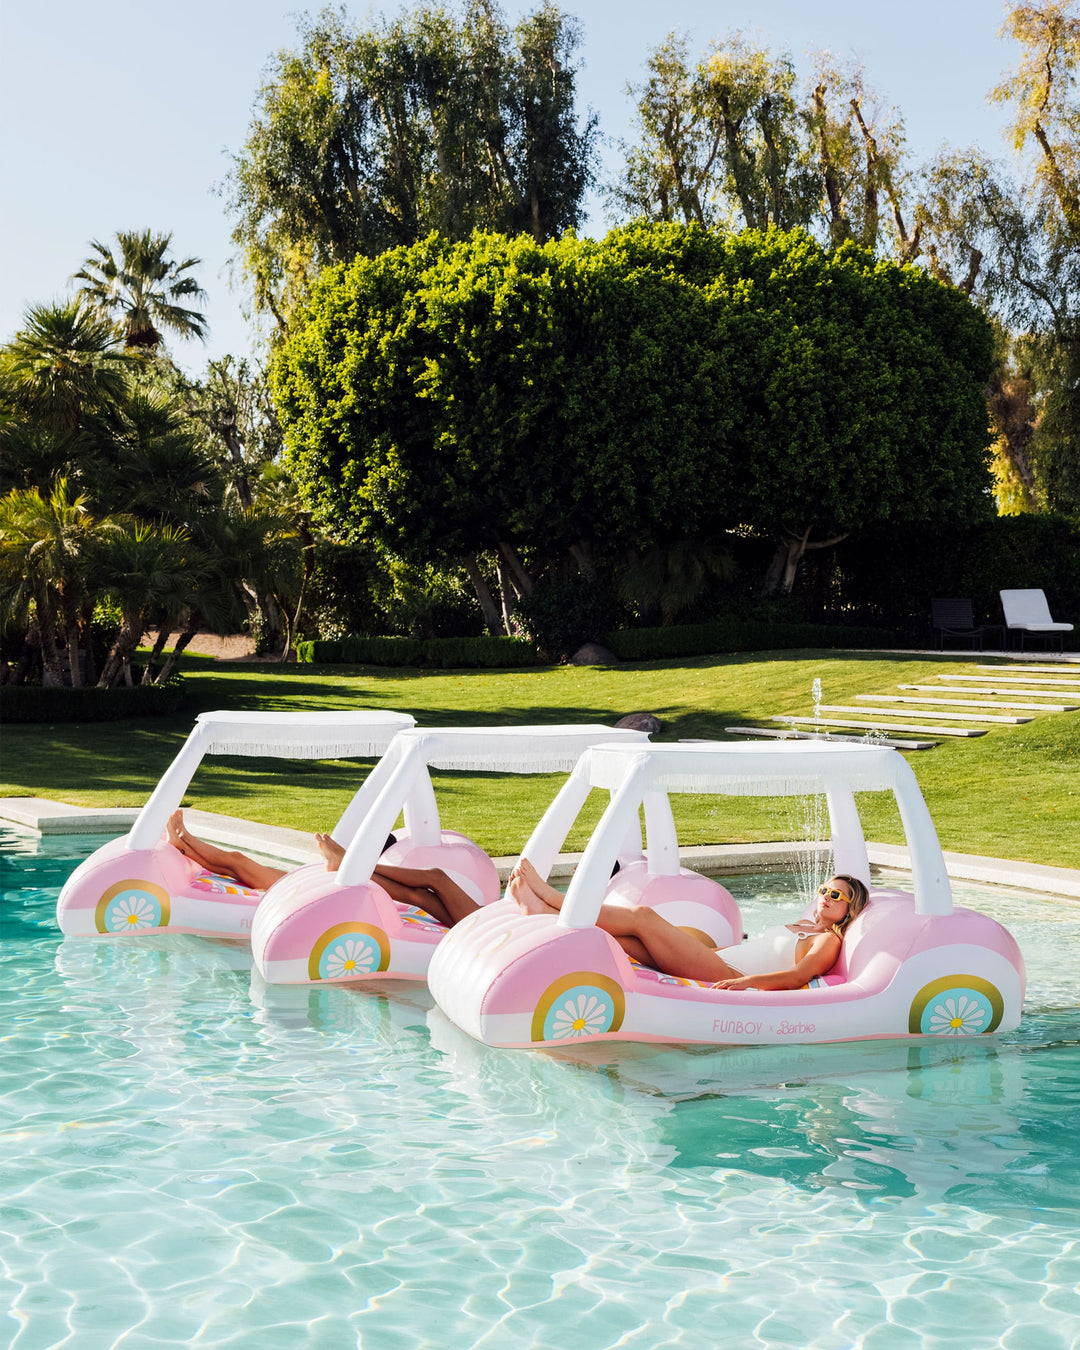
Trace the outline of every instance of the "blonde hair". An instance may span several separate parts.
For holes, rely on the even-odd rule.
[[[842,942],[846,929],[850,924],[866,906],[869,901],[869,892],[865,884],[859,879],[846,874],[835,874],[831,880],[844,882],[851,889],[851,897],[848,903],[848,910],[844,918],[837,923],[831,925],[830,929]]]

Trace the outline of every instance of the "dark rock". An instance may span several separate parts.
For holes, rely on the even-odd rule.
[[[577,665],[609,665],[618,664],[618,658],[612,652],[596,642],[588,642],[579,648],[570,658],[570,664]]]
[[[614,724],[618,728],[626,728],[641,731],[652,736],[661,730],[662,723],[654,714],[643,712],[634,712],[623,717]]]

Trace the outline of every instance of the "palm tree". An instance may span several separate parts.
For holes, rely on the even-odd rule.
[[[38,489],[13,491],[0,501],[0,596],[7,616],[36,624],[49,683],[63,684],[63,667],[57,643],[57,616],[65,632],[72,686],[81,684],[79,653],[79,616],[87,595],[92,556],[103,526],[108,529],[108,522],[95,522],[88,511],[85,496],[71,496],[67,479],[57,479],[46,496]]]
[[[157,350],[165,329],[183,338],[194,336],[204,339],[209,328],[205,316],[197,309],[186,308],[180,303],[205,301],[205,293],[189,272],[202,261],[193,257],[178,262],[167,256],[172,233],[156,234],[147,229],[141,232],[118,231],[119,262],[110,246],[93,239],[90,244],[95,252],[72,279],[85,282],[79,293],[107,316],[118,319],[123,329],[125,347]]]
[[[60,435],[75,434],[87,414],[111,413],[127,394],[131,359],[118,349],[118,340],[111,324],[77,298],[33,307],[27,313],[25,325],[0,351],[0,397],[10,408]]]
[[[736,570],[733,558],[725,547],[706,541],[679,541],[667,546],[655,544],[639,554],[635,553],[624,566],[618,578],[617,587],[620,598],[637,609],[640,616],[647,621],[660,617],[662,625],[671,625],[678,615],[693,605],[702,595],[711,581],[730,581]]]
[[[132,520],[114,528],[101,551],[100,562],[103,588],[116,598],[122,610],[121,630],[107,657],[98,682],[98,688],[109,688],[123,670],[130,684],[130,661],[153,610],[163,614],[165,622],[171,626],[189,609],[198,605],[205,569],[205,562],[184,529],[167,525],[156,527]]]

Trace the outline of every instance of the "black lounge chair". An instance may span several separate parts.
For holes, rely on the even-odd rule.
[[[947,598],[934,598],[931,602],[933,636],[936,649],[943,650],[945,638],[952,638],[970,640],[973,648],[981,651],[983,647],[983,636],[986,631],[1000,631],[1000,627],[991,625],[975,625],[973,615],[973,605],[971,599]]]

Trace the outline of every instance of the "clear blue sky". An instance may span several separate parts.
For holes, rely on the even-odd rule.
[[[229,284],[230,224],[215,189],[244,140],[262,71],[271,53],[294,42],[296,0],[0,0],[0,175],[5,186],[0,228],[7,263],[0,274],[0,341],[19,328],[26,306],[62,294],[95,238],[110,240],[118,229],[172,230],[175,254],[203,258],[200,279],[209,294],[210,340],[177,347],[182,364],[197,371],[208,356],[251,350],[251,328],[241,316],[241,292]],[[986,94],[1016,59],[1011,45],[997,37],[1005,6],[995,0],[779,0],[562,0],[583,25],[581,104],[598,112],[610,170],[619,162],[615,142],[630,135],[632,108],[625,84],[641,79],[647,54],[673,28],[690,33],[694,50],[737,28],[774,49],[789,51],[802,71],[809,51],[823,49],[864,62],[871,84],[904,114],[912,159],[921,163],[946,143],[1004,156],[1003,111],[986,103]],[[530,0],[502,0],[511,18],[536,7]],[[585,232],[603,234],[606,224],[595,202]],[[398,4],[373,5],[376,12],[396,13]],[[363,17],[369,7],[351,3],[350,13]]]

